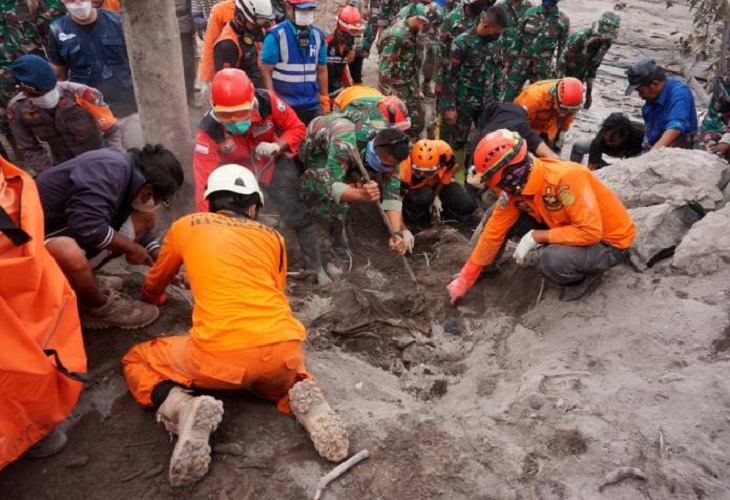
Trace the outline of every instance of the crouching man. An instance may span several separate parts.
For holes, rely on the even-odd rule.
[[[635,227],[628,212],[616,195],[583,166],[559,160],[534,158],[527,150],[527,143],[519,134],[503,129],[489,134],[480,141],[475,151],[474,164],[470,169],[467,182],[503,191],[470,257],[458,276],[447,287],[453,304],[472,287],[484,267],[497,262],[509,237],[522,237],[514,255],[518,265],[525,265],[531,250],[538,249],[539,270],[550,281],[563,287],[560,296],[561,300],[575,300],[590,292],[598,283],[603,272],[626,260],[635,234]]]
[[[284,292],[287,268],[284,238],[274,230],[255,221],[264,197],[253,173],[240,165],[224,165],[211,172],[204,194],[211,213],[195,213],[184,217],[173,224],[166,236],[157,262],[147,275],[142,292],[143,300],[156,305],[181,266],[185,266],[194,299],[193,326],[188,335],[160,338],[134,346],[123,358],[124,373],[131,392],[137,401],[145,407],[158,407],[157,420],[178,437],[170,462],[169,479],[173,486],[187,485],[199,480],[206,474],[211,459],[209,437],[223,419],[223,403],[211,396],[193,396],[190,389],[235,390],[248,387],[276,403],[281,413],[294,414],[307,430],[319,454],[333,462],[346,458],[349,442],[346,430],[305,368],[302,344],[306,335],[304,327],[293,315]]]

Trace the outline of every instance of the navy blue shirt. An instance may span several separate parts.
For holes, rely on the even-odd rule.
[[[683,82],[673,79],[667,79],[663,90],[655,101],[647,101],[642,108],[642,113],[646,126],[646,141],[649,146],[653,146],[661,137],[666,130],[673,129],[679,129],[681,133],[680,137],[675,141],[675,145],[687,145],[687,135],[697,132],[698,126],[697,114],[694,97],[689,87]]]

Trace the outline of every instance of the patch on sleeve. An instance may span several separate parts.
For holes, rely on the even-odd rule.
[[[576,199],[574,193],[570,189],[568,185],[564,185],[559,188],[558,193],[558,198],[564,207],[569,207],[574,203]]]
[[[276,102],[277,108],[280,112],[284,112],[286,111],[286,107],[282,100],[278,98],[276,98]]]
[[[507,193],[503,191],[500,195],[498,199],[498,203],[501,208],[506,208],[508,202],[508,198],[509,198]]]
[[[197,152],[205,155],[209,154],[209,147],[206,145],[197,143],[195,146],[195,152]]]

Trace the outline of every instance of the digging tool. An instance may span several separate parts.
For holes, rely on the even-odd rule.
[[[357,165],[366,183],[371,181],[370,177],[358,153],[349,148],[350,155]],[[396,236],[394,231],[380,201],[377,201],[376,203],[382,219],[391,237]],[[404,267],[410,278],[415,284],[417,289],[421,288],[414,273],[405,255],[401,256]]]

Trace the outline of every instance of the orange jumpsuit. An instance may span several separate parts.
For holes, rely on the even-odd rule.
[[[196,213],[181,218],[172,225],[165,239],[157,262],[147,275],[142,292],[143,299],[155,302],[175,277],[181,265],[185,265],[195,301],[189,335],[160,338],[134,346],[123,358],[124,373],[133,396],[144,406],[152,406],[151,393],[160,382],[168,380],[184,386],[206,389],[231,390],[250,387],[268,399],[275,400],[280,411],[290,413],[288,391],[297,381],[311,377],[304,367],[304,355],[301,345],[306,336],[305,328],[293,315],[284,292],[287,267],[286,252],[282,236],[274,230],[249,219],[210,213]]]
[[[628,212],[616,195],[600,181],[584,166],[559,160],[535,158],[533,168],[521,195],[508,196],[503,192],[470,258],[476,264],[484,267],[493,263],[508,233],[523,212],[539,222],[548,225],[548,243],[572,246],[587,246],[602,242],[618,249],[626,249],[630,247],[635,236],[636,228]]]
[[[567,132],[575,118],[575,113],[560,116],[557,107],[557,97],[552,90],[559,80],[546,80],[531,84],[523,89],[514,102],[527,108],[529,125],[535,132],[546,137],[548,141],[555,141],[559,131]]]
[[[200,80],[211,83],[215,74],[214,61],[214,46],[225,26],[234,19],[235,11],[235,5],[234,0],[226,0],[217,4],[212,7],[204,39],[204,44],[201,57],[199,73]]]

